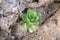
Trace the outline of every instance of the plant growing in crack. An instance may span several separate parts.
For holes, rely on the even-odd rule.
[[[35,11],[31,9],[28,9],[26,14],[24,14],[23,13],[22,18],[24,22],[24,25],[23,23],[22,27],[23,30],[27,30],[32,33],[32,32],[37,31],[35,30],[39,27],[38,26],[41,22],[41,18],[42,14]]]

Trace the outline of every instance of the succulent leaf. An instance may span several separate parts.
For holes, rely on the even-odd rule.
[[[26,30],[27,28],[27,26],[25,22],[22,26],[22,30]]]

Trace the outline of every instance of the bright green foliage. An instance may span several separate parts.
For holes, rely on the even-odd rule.
[[[41,13],[39,13],[31,9],[28,9],[27,13],[22,15],[22,20],[23,18],[24,24],[23,23],[22,27],[23,30],[27,30],[28,28],[29,32],[33,33],[31,32],[35,31],[36,31],[36,28],[37,30],[39,23],[40,25],[41,19],[41,15],[42,17]]]

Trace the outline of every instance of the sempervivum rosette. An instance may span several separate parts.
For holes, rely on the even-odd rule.
[[[24,23],[22,27],[24,30],[28,29],[30,33],[31,32],[36,31],[36,29],[39,27],[36,27],[40,24],[41,20],[41,15],[42,17],[41,13],[39,13],[31,9],[28,9],[27,13],[25,14],[23,14],[22,18],[25,23]]]

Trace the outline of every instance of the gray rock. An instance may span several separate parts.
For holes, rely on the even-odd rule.
[[[11,25],[16,21],[18,16],[16,15],[11,15],[7,17],[4,17],[0,18],[0,26],[2,30],[4,30],[8,31],[8,30],[10,26]]]
[[[3,9],[0,9],[4,11],[2,11],[3,13],[2,14],[6,12],[14,12],[18,10],[19,7],[21,12],[22,11],[26,8],[26,7],[24,3],[24,1],[20,0],[2,0],[2,3],[0,3],[0,7]]]

